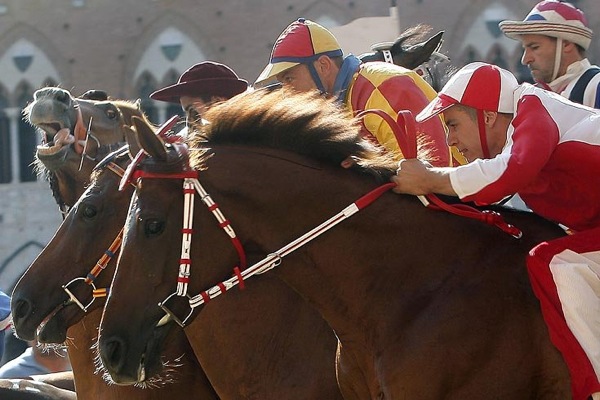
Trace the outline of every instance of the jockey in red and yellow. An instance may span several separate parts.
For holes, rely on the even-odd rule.
[[[415,72],[396,65],[382,62],[373,62],[363,63],[353,55],[344,56],[339,44],[333,34],[320,25],[305,19],[299,19],[288,26],[276,41],[271,55],[270,62],[257,79],[256,83],[267,82],[276,78],[284,85],[300,91],[318,90],[325,95],[335,97],[355,115],[359,112],[368,109],[381,109],[395,119],[399,110],[410,110],[415,114],[421,111],[437,93]],[[436,118],[418,125],[418,139],[433,165],[440,166],[451,166],[451,158],[441,118]],[[363,135],[375,140],[399,159],[403,158],[391,128],[387,124],[380,116],[370,114],[365,117]]]

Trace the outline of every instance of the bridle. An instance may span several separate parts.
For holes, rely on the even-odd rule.
[[[105,270],[108,264],[119,250],[123,239],[124,227],[123,227],[111,244],[88,274],[84,277],[76,277],[61,287],[70,298],[64,304],[65,306],[74,303],[78,305],[85,313],[95,300],[100,297],[104,297],[108,296],[109,288],[97,288],[94,282],[100,273]],[[92,287],[92,299],[87,303],[81,302],[69,287],[80,281]],[[108,169],[122,179],[128,174],[129,168],[126,171],[112,160],[100,163],[95,169]],[[180,140],[181,138],[173,135],[172,139],[168,139],[167,133],[179,120],[179,116],[174,116],[159,128],[157,134],[167,140]],[[119,152],[114,154],[114,158],[124,155],[128,152],[128,148],[123,147]],[[142,151],[140,151],[134,160],[130,165],[135,164],[141,159]],[[126,182],[135,187],[135,185],[130,179]],[[119,191],[123,190],[122,185],[119,185]]]
[[[77,304],[85,313],[97,298],[106,297],[110,288],[97,288],[94,282],[101,272],[105,270],[108,264],[111,260],[118,252],[122,243],[124,228],[121,228],[119,233],[88,274],[84,277],[77,277],[62,286],[62,288],[70,298],[62,305]],[[79,281],[83,281],[83,283],[89,285],[92,289],[92,296],[90,301],[86,303],[78,299],[74,292],[69,288]],[[111,161],[102,166],[111,171],[121,178],[125,175],[125,170],[113,161]]]

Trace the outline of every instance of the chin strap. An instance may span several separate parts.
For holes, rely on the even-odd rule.
[[[561,61],[562,53],[562,47],[563,41],[561,38],[557,38],[556,45],[554,64],[554,66],[552,76],[550,82],[553,82],[558,76]]]
[[[487,137],[485,127],[485,119],[483,110],[477,108],[477,116],[479,132],[480,141],[484,157],[488,159],[491,158],[489,150],[487,141]]]

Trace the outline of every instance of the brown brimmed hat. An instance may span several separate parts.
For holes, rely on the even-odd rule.
[[[149,97],[155,100],[175,103],[179,103],[180,97],[184,96],[197,97],[205,96],[214,97],[222,97],[228,99],[247,90],[248,84],[246,80],[240,79],[236,73],[229,67],[220,63],[209,61],[205,61],[194,65],[184,72],[180,77],[177,83],[158,90],[152,93]]]

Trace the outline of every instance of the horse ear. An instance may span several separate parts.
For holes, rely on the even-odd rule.
[[[441,31],[427,40],[403,49],[401,41],[397,41],[392,45],[391,52],[394,59],[394,63],[409,69],[414,69],[429,60],[433,52],[437,50],[441,45],[442,37],[445,31]]]
[[[167,159],[167,150],[162,138],[155,134],[151,126],[142,119],[136,116],[132,117],[133,125],[137,133],[137,139],[143,150],[151,156],[159,160],[164,161]]]
[[[123,129],[125,139],[128,145],[128,150],[130,158],[133,159],[139,152],[142,149],[137,138],[137,134],[135,130],[130,126],[124,124]]]

